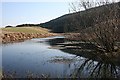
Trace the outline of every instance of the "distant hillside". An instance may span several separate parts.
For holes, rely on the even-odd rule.
[[[101,6],[93,8],[83,11],[75,13],[67,14],[57,18],[45,23],[42,23],[39,25],[45,28],[48,28],[53,30],[53,32],[68,32],[77,31],[78,29],[81,30],[79,29],[84,29],[87,27],[90,27],[95,24],[94,21],[97,16],[98,18],[98,15],[102,15],[103,19],[101,20],[104,21],[104,17],[109,13],[109,11],[105,6],[107,5],[102,5],[104,6]],[[120,2],[117,3],[113,4],[109,4],[109,5],[111,8],[112,9],[114,5],[119,5],[119,8],[117,10],[117,14],[119,17],[120,20]],[[85,25],[86,27],[84,27]]]

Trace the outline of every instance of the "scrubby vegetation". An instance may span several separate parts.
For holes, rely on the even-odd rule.
[[[10,28],[14,26],[7,25],[9,26],[5,26],[5,28]]]
[[[29,27],[38,26],[38,24],[21,24],[19,25],[15,26],[17,27]]]

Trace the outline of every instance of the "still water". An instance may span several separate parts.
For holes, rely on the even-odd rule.
[[[62,36],[56,36],[54,37],[42,38],[38,38],[24,41],[24,42],[13,43],[5,44],[0,45],[0,46],[2,49],[2,69],[4,72],[4,74],[15,74],[14,77],[19,78],[23,78],[29,75],[31,75],[34,77],[38,76],[41,77],[42,75],[51,77],[52,78],[71,77],[76,71],[78,72],[77,68],[78,69],[82,69],[80,71],[82,70],[82,74],[79,74],[80,77],[85,78],[83,77],[87,77],[90,75],[90,71],[94,69],[95,67],[95,65],[103,67],[102,63],[98,65],[96,65],[100,62],[94,61],[94,62],[89,59],[88,59],[84,57],[75,55],[74,52],[74,51],[68,52],[71,50],[65,51],[63,51],[58,48],[54,48],[52,47],[56,44],[53,43],[63,43],[64,41],[64,37]],[[115,70],[120,72],[119,67],[119,65]],[[87,66],[85,65],[83,64],[87,64]],[[114,69],[113,72],[111,73],[114,73]],[[115,74],[112,75],[115,77],[117,77],[113,75]],[[94,74],[93,71],[92,74]],[[98,73],[97,70],[96,72]],[[82,68],[81,66],[82,64]],[[100,74],[102,74],[101,72]]]
[[[51,61],[55,58],[73,58],[76,56],[71,54],[63,52],[57,49],[50,49],[49,40],[51,39],[60,38],[64,38],[62,37],[49,37],[47,38],[40,38],[28,40],[23,42],[7,44],[3,44],[2,47],[2,67],[3,71],[7,74],[11,73],[16,72],[16,76],[19,77],[24,77],[29,74],[31,74],[31,73],[35,75],[35,74],[39,75],[39,76],[43,74],[46,75],[50,75],[52,77],[65,77],[69,76],[72,72],[74,68],[74,62],[76,61],[70,61],[66,63],[67,62],[53,62]]]

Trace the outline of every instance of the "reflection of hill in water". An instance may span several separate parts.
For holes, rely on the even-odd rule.
[[[101,77],[104,78],[102,77],[106,78],[104,77],[113,78],[120,78],[120,62],[118,58],[115,58],[111,56],[106,56],[101,52],[96,51],[95,46],[93,45],[88,44],[90,43],[85,43],[71,42],[73,43],[69,42],[68,42],[64,39],[54,39],[56,40],[51,40],[50,43],[50,45],[55,46],[62,45],[60,49],[62,51],[72,54],[76,54],[78,56],[83,57],[85,58],[84,62],[81,63],[81,61],[79,65],[78,63],[79,66],[76,69],[73,74],[71,74],[72,77],[75,76],[81,77],[84,76],[101,78]],[[86,75],[87,73],[87,76]]]

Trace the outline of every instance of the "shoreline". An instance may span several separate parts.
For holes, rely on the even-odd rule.
[[[2,44],[10,43],[19,42],[23,42],[23,41],[35,38],[43,38],[52,36],[56,36],[60,34],[54,33],[43,33],[45,34],[41,33],[26,33],[18,32],[14,32],[12,33],[2,33],[1,36],[0,34],[1,38],[0,40]]]

